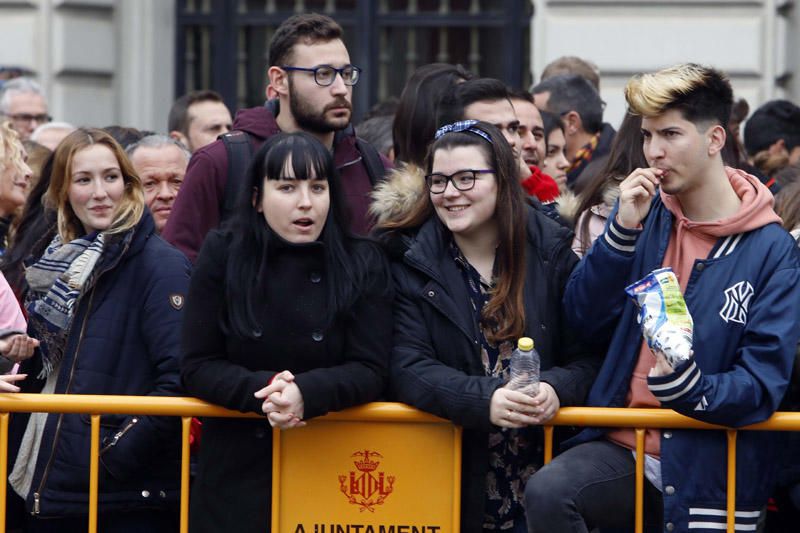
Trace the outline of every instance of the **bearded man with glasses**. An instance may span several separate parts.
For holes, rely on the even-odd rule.
[[[188,167],[184,182],[162,236],[185,253],[193,262],[207,233],[225,219],[240,188],[239,183],[252,153],[268,138],[278,133],[304,131],[315,136],[333,152],[335,164],[340,173],[351,221],[351,231],[365,235],[370,229],[370,219],[367,213],[370,193],[374,184],[383,179],[388,162],[369,144],[357,138],[351,125],[353,88],[360,79],[361,69],[351,64],[349,54],[342,38],[342,27],[328,16],[315,14],[291,16],[278,27],[270,44],[268,75],[269,79],[268,94],[278,96],[266,102],[264,106],[242,110],[237,114],[233,127],[234,131],[194,153]]]

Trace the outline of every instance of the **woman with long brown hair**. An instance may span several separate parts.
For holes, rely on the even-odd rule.
[[[405,249],[393,269],[396,290],[394,347],[390,369],[391,392],[396,399],[464,426],[463,443],[461,532],[495,529],[526,531],[524,510],[520,504],[525,481],[536,469],[540,432],[534,426],[548,421],[562,405],[581,404],[596,371],[596,364],[568,333],[561,319],[561,297],[568,276],[578,258],[570,251],[571,233],[526,204],[519,182],[516,158],[500,131],[484,122],[464,121],[440,128],[427,158],[426,192],[404,218],[410,228],[422,224],[416,235],[409,236],[400,222],[382,227],[384,240],[398,239]],[[541,356],[542,380],[539,394],[532,398],[506,386],[510,356],[518,337],[532,337]]]
[[[775,197],[775,211],[782,219],[784,228],[791,233],[794,238],[800,243],[800,181],[794,181],[781,189]]]
[[[644,168],[648,166],[642,149],[641,116],[628,113],[623,120],[611,146],[610,152],[602,170],[587,183],[578,198],[578,205],[574,214],[561,213],[575,221],[575,239],[572,247],[576,254],[582,257],[586,254],[594,241],[603,231],[607,220],[615,205],[619,194],[619,183],[636,168]]]

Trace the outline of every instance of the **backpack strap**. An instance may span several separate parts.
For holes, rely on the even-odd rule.
[[[224,193],[221,204],[220,223],[228,219],[234,211],[244,177],[253,155],[253,147],[250,140],[250,136],[244,131],[236,130],[218,136],[225,144],[228,160],[228,170]]]
[[[356,147],[361,155],[364,164],[370,181],[373,187],[385,179],[386,175],[386,169],[378,152],[374,146],[359,137],[356,137]]]

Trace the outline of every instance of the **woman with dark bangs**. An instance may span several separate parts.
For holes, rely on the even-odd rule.
[[[570,335],[562,319],[561,299],[567,278],[578,260],[570,248],[572,233],[525,203],[518,179],[517,161],[500,131],[484,122],[464,121],[440,128],[428,154],[426,182],[428,191],[404,218],[421,227],[409,241],[400,261],[393,265],[396,292],[394,345],[390,368],[390,389],[394,398],[463,426],[461,532],[495,530],[527,532],[522,500],[525,482],[541,462],[541,431],[537,426],[550,420],[561,406],[581,404],[595,375],[598,364]],[[541,356],[542,380],[539,394],[532,398],[507,386],[510,356],[518,338],[532,337]],[[384,239],[396,239],[401,226],[381,225]]]
[[[209,234],[197,259],[189,293],[183,332],[184,357],[181,376],[188,393],[230,409],[265,414],[270,426],[285,429],[303,426],[311,418],[378,399],[385,386],[392,325],[390,283],[387,263],[378,245],[349,233],[339,179],[330,153],[311,134],[297,133],[272,136],[255,155],[247,175],[238,211],[226,226]],[[192,531],[262,532],[270,526],[272,436],[265,420],[212,418],[205,420],[197,475],[191,502]]]

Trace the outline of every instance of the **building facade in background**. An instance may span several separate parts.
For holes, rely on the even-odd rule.
[[[791,1],[776,0],[651,0],[636,2],[625,0],[29,0],[0,1],[0,67],[19,67],[32,71],[45,88],[54,119],[95,126],[118,124],[164,132],[169,107],[176,96],[190,89],[210,88],[221,92],[232,109],[260,104],[264,97],[267,45],[277,24],[294,12],[315,11],[329,14],[343,25],[352,62],[364,68],[366,74],[353,95],[357,118],[379,101],[398,96],[407,77],[417,66],[434,61],[460,63],[481,76],[497,77],[514,86],[529,87],[550,60],[563,55],[576,55],[595,61],[602,73],[601,89],[610,122],[618,122],[624,112],[623,85],[632,74],[686,61],[710,64],[729,72],[738,97],[746,98],[753,109],[765,100],[781,97],[800,101],[799,13]]]

